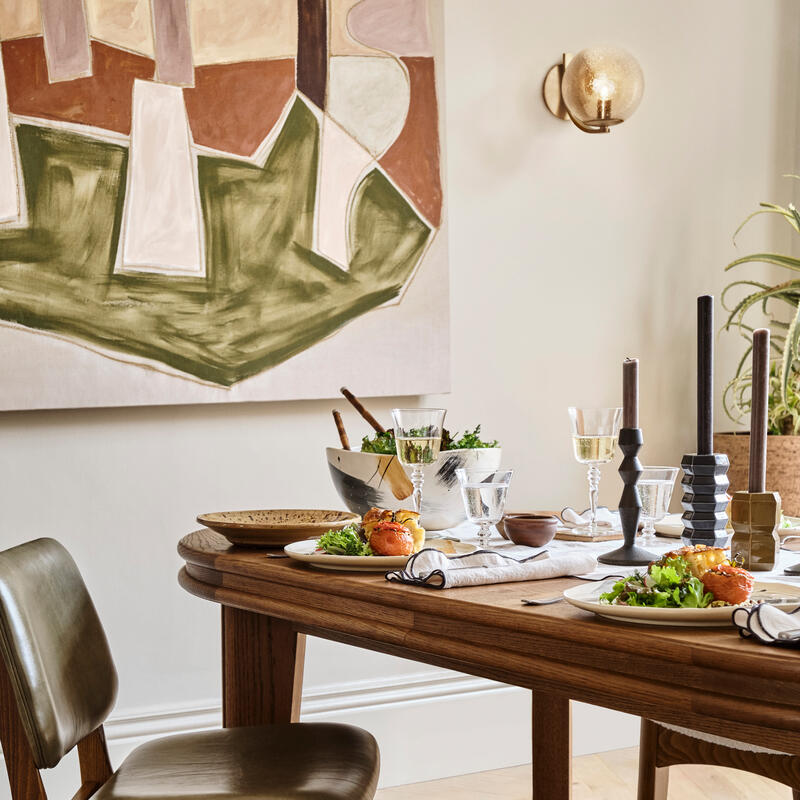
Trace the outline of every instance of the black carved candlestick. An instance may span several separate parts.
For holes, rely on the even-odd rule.
[[[657,559],[656,555],[635,545],[635,541],[641,509],[641,502],[636,484],[643,469],[637,456],[643,441],[641,428],[621,428],[619,436],[619,445],[624,455],[619,470],[624,486],[619,505],[619,510],[624,540],[623,546],[611,552],[598,556],[598,561],[605,564],[625,566],[645,565]]]

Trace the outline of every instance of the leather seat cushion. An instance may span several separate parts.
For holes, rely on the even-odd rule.
[[[367,800],[374,796],[379,772],[379,754],[377,744],[370,734],[352,726],[327,723],[293,723],[276,725],[225,729],[166,737],[146,743],[133,751],[114,775],[94,796],[94,800],[196,800],[200,798],[255,800]]]

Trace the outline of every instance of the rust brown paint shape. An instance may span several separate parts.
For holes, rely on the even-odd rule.
[[[408,69],[410,82],[410,105],[405,125],[398,138],[380,160],[380,164],[397,184],[417,206],[428,222],[438,227],[441,221],[442,193],[440,174],[440,154],[438,134],[438,108],[435,83],[434,60],[428,57],[403,57],[402,61]]]
[[[130,134],[132,85],[135,79],[153,79],[154,60],[92,41],[93,76],[54,84],[49,83],[43,40],[40,36],[3,42],[2,52],[10,111],[16,114],[90,125],[126,134]]]
[[[256,61],[195,67],[195,88],[184,90],[185,102],[193,138],[197,144],[240,155],[248,156],[253,153],[277,122],[294,89],[295,82],[294,59],[276,59],[265,61]]]

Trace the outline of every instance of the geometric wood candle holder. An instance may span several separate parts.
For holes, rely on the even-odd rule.
[[[770,371],[770,331],[763,328],[754,331],[752,337],[751,404],[749,449],[748,491],[735,492],[731,504],[731,521],[734,532],[731,543],[731,553],[745,569],[753,571],[768,571],[774,568],[779,559],[780,541],[777,531],[781,516],[781,501],[778,492],[766,492],[768,409]]]
[[[728,520],[727,512],[729,482],[727,475],[729,460],[726,454],[709,453],[684,455],[681,464],[684,474],[682,485],[684,491],[681,502],[684,510],[682,517],[684,528],[682,540],[685,545],[706,545],[710,547],[724,547],[729,539],[725,531]]]
[[[779,559],[780,541],[777,531],[781,516],[781,501],[778,492],[747,492],[742,491],[734,493],[731,503],[731,522],[734,532],[731,542],[731,556],[741,558],[744,568],[751,571],[768,571],[774,568]]]

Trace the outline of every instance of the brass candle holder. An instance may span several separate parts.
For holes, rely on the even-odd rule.
[[[753,334],[752,361],[750,447],[748,491],[735,492],[731,504],[731,521],[734,531],[731,543],[731,554],[749,571],[767,571],[773,569],[779,560],[780,540],[776,530],[780,522],[781,512],[781,500],[777,492],[766,492],[767,416],[769,369],[769,329],[757,329]]]
[[[750,492],[740,491],[734,493],[731,503],[731,522],[734,532],[731,542],[731,554],[733,558],[741,560],[745,568],[751,571],[765,571],[772,570],[779,559],[780,541],[777,531],[781,516],[781,500],[778,492]]]

